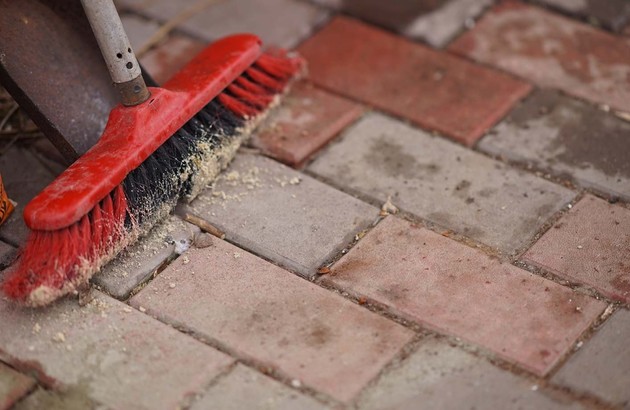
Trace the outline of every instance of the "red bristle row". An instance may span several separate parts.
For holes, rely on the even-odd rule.
[[[119,186],[115,191],[104,199],[78,222],[64,229],[52,231],[32,231],[20,255],[20,259],[10,272],[2,287],[5,294],[13,299],[24,301],[31,305],[38,305],[50,302],[49,298],[55,296],[54,292],[61,293],[66,284],[75,287],[90,278],[84,277],[93,265],[98,265],[101,258],[114,250],[120,242],[125,231],[124,224],[127,213],[127,203],[123,188]],[[48,290],[40,295],[32,295],[40,287]]]
[[[299,71],[302,66],[301,60],[290,59],[283,56],[278,57],[267,54],[263,54],[254,65],[245,71],[246,75],[238,78],[219,96],[219,100],[230,110],[241,117],[254,117],[264,111],[273,100],[274,96],[285,88],[289,80]]]
[[[297,60],[288,59],[283,56],[277,57],[270,54],[263,54],[256,62],[254,66],[271,75],[279,79],[286,80],[292,77],[299,70],[301,63]]]

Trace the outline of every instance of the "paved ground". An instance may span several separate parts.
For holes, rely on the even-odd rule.
[[[23,310],[0,298],[0,409],[212,409],[436,408],[630,409],[630,24],[630,7],[626,0],[542,0],[527,2],[483,0],[436,0],[383,2],[379,0],[316,0],[214,1],[118,0],[126,27],[143,63],[158,81],[164,81],[209,41],[238,30],[257,33],[268,43],[296,49],[308,59],[311,73],[292,92],[217,182],[95,277],[96,299],[83,309],[69,298],[47,309]],[[49,143],[30,134],[1,151],[0,168],[8,192],[19,204],[18,211],[0,231],[0,264],[7,266],[27,233],[19,215],[24,204],[63,169]],[[225,241],[204,234],[180,217],[188,212],[226,231]],[[149,48],[144,47],[161,28],[176,26]],[[5,126],[3,140],[16,134]]]

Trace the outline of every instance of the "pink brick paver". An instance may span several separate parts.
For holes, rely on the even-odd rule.
[[[147,312],[174,326],[192,331],[201,337],[213,340],[231,351],[281,371],[289,377],[342,401],[351,400],[394,356],[412,338],[412,332],[391,321],[387,320],[224,241],[216,240],[213,247],[193,250],[178,259],[130,301],[132,305],[145,307]]]
[[[479,251],[394,217],[387,217],[332,268],[332,275],[322,277],[325,282],[334,284],[347,291],[385,305],[393,312],[441,332],[457,336],[490,349],[500,356],[514,362],[540,376],[544,376],[605,307],[604,303],[572,291],[555,283],[490,257]]]
[[[523,259],[568,279],[586,284],[595,288],[607,296],[620,301],[630,302],[630,210],[620,206],[608,204],[606,201],[587,195],[575,206],[528,251],[524,254]]]
[[[316,84],[412,121],[427,129],[438,131],[470,146],[490,127],[496,122],[520,99],[530,91],[530,85],[494,70],[483,67],[445,53],[432,50],[420,44],[416,44],[355,20],[343,17],[336,17],[323,29],[300,46],[299,50],[309,62],[310,79]]]
[[[76,300],[67,299],[46,308],[37,310],[21,308],[0,298],[0,359],[22,370],[35,372],[40,382],[52,388],[71,390],[113,409],[176,409],[187,397],[203,390],[211,380],[233,362],[231,358],[97,291],[95,299],[87,306],[80,308]]]
[[[528,6],[515,1],[506,1],[485,15],[476,27],[462,36],[450,46],[449,50],[498,67],[528,79],[543,87],[558,88],[570,94],[598,103],[607,105],[626,112],[630,111],[630,39],[613,36],[584,24],[578,23],[536,7]]]
[[[173,34],[164,42],[149,51],[141,57],[140,62],[158,84],[163,84],[172,76],[183,67],[207,45],[205,43],[180,34]]]
[[[35,385],[35,380],[20,373],[0,362],[0,410],[8,410],[19,400],[31,390]]]
[[[343,129],[359,117],[364,110],[360,105],[317,88],[305,81],[296,85],[278,108],[253,137],[253,145],[261,149],[265,154],[269,155],[290,166],[299,167],[314,153],[336,136]]]

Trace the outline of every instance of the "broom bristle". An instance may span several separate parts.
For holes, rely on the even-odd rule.
[[[66,228],[53,231],[32,231],[19,257],[2,286],[4,293],[10,298],[32,306],[41,306],[74,291],[87,282],[102,265],[168,215],[179,199],[192,200],[231,160],[241,142],[270,105],[302,68],[301,62],[281,55],[275,56],[264,54],[236,80],[192,118],[137,168],[127,175],[124,181],[78,222]]]

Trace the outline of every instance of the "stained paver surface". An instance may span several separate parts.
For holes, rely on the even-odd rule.
[[[356,103],[324,91],[308,83],[300,83],[295,86],[277,110],[271,114],[266,123],[261,126],[259,131],[253,135],[253,145],[260,149],[266,154],[290,166],[299,167],[304,164],[307,159],[327,143],[362,114],[363,108]]]
[[[146,308],[149,313],[174,326],[186,329],[223,346],[244,357],[256,360],[259,364],[280,370],[290,378],[343,401],[350,401],[412,337],[410,331],[288,272],[223,241],[216,241],[215,245],[204,250],[192,250],[186,259],[178,259],[130,301],[133,306]]]
[[[613,299],[630,302],[630,222],[630,210],[616,205],[612,205],[603,200],[589,195],[584,198],[549,230],[523,257],[525,261],[540,266],[568,279],[586,284],[593,287]]]
[[[537,410],[538,409],[579,409],[584,408],[578,404],[555,398],[539,390],[536,384],[493,366],[483,360],[436,340],[425,340],[420,346],[404,363],[384,374],[374,388],[363,395],[359,403],[362,409],[375,409],[392,408],[409,410],[422,409],[461,409],[463,405],[467,408],[512,408]]]
[[[508,264],[503,264],[485,254],[425,229],[389,216],[373,230],[355,247],[333,266],[330,276],[324,276],[323,280],[336,285],[345,290],[378,302],[394,312],[428,327],[465,339],[489,349],[501,356],[539,375],[545,375],[605,308],[605,304]]]
[[[630,311],[623,309],[614,315],[584,347],[553,377],[552,381],[559,384],[600,396],[610,402],[626,408],[630,405],[630,393],[627,388],[627,382],[630,375],[630,359],[627,342],[630,335]]]
[[[580,185],[594,189],[611,196],[630,199],[630,162],[627,154],[630,150],[630,123],[603,111],[587,103],[572,99],[552,90],[543,90],[536,93],[517,108],[487,136],[483,138],[479,144],[481,150],[519,162],[533,164],[542,169],[550,170],[557,176],[574,178]]]
[[[630,292],[630,169],[630,3],[626,0],[180,0],[115,0],[141,65],[161,85],[208,44],[218,38],[240,32],[258,34],[267,50],[280,46],[304,55],[309,68],[265,117],[236,154],[236,160],[190,204],[181,203],[167,220],[93,276],[93,297],[74,294],[43,309],[24,309],[0,296],[0,410],[67,409],[364,409],[630,409],[628,352]],[[6,275],[28,233],[21,214],[27,202],[69,165],[17,103],[0,87],[0,171],[8,196],[18,203],[16,211],[0,229],[0,282]],[[256,64],[278,77],[281,68],[268,60]],[[66,10],[56,2],[43,2],[51,13]],[[261,79],[254,68],[241,77]],[[16,24],[34,25],[38,21],[17,18]],[[60,109],[72,94],[57,96]],[[71,117],[91,114],[88,107]],[[234,96],[247,105],[250,96]]]
[[[543,87],[558,88],[567,93],[596,103],[608,105],[622,111],[630,112],[630,39],[614,36],[586,25],[546,11],[540,8],[513,1],[506,1],[501,3],[484,16],[473,30],[466,33],[449,46],[449,50],[485,63],[490,64],[528,79]]]
[[[18,307],[0,298],[0,320],[2,327],[0,334],[1,358],[13,365],[37,372],[40,383],[59,389],[65,386],[76,390],[79,395],[114,408],[159,409],[172,409],[183,403],[186,396],[199,391],[232,362],[231,358],[103,294],[97,294],[91,304],[80,309],[74,300],[68,300],[43,310],[36,311]]]
[[[435,51],[419,44],[415,44],[373,27],[349,18],[336,17],[333,21],[299,47],[299,51],[310,61],[309,78],[316,84],[414,122],[425,128],[438,131],[466,144],[472,144],[490,127],[509,111],[512,105],[527,94],[531,88],[528,84],[494,70],[473,64],[448,54]]]
[[[303,395],[298,392],[251,369],[239,364],[224,378],[210,388],[190,409],[195,410],[204,410],[208,409],[225,410],[239,410],[243,409],[264,410],[271,408],[281,410],[301,409],[306,410],[322,410],[328,407],[307,396]]]
[[[432,137],[426,133],[379,114],[368,115],[345,133],[342,140],[328,149],[310,165],[309,170],[344,188],[366,195],[383,204],[390,195],[395,205],[406,211],[508,253],[513,253],[531,240],[538,229],[556,212],[575,196],[570,190],[510,167],[440,138]]]
[[[269,159],[258,156],[241,155],[237,158],[211,190],[203,194],[188,207],[193,213],[206,219],[226,232],[226,238],[255,253],[308,277],[313,276],[318,268],[349,244],[357,233],[366,228],[378,217],[378,209]]]

